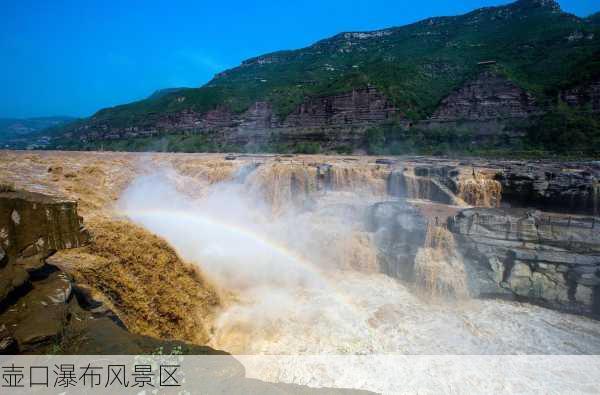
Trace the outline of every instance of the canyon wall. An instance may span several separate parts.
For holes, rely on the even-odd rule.
[[[119,127],[112,125],[111,121],[92,118],[84,125],[69,133],[70,137],[77,138],[84,142],[91,141],[156,136],[167,133],[202,133],[212,140],[224,145],[239,145],[283,142],[290,143],[305,141],[321,142],[326,146],[333,146],[343,144],[359,145],[363,143],[365,127],[392,119],[398,111],[385,96],[372,86],[348,92],[329,96],[307,98],[288,115],[280,118],[274,111],[271,104],[263,101],[256,102],[242,113],[235,113],[225,106],[220,106],[205,113],[199,113],[192,110],[187,110],[175,113],[151,113],[131,126]]]
[[[290,113],[283,117],[276,114],[271,103],[267,101],[256,101],[243,113],[235,113],[223,104],[205,113],[200,113],[190,109],[172,113],[164,112],[149,113],[128,126],[115,126],[111,120],[93,118],[66,135],[84,142],[155,136],[172,133],[203,134],[210,140],[226,146],[243,146],[247,144],[257,144],[317,142],[328,148],[347,145],[353,147],[365,146],[365,132],[369,127],[391,121],[398,121],[406,127],[415,126],[428,130],[441,129],[455,129],[472,133],[475,140],[484,141],[501,135],[513,138],[522,137],[523,131],[517,126],[544,112],[532,95],[502,75],[490,69],[484,69],[474,78],[467,81],[442,100],[432,115],[426,120],[410,122],[403,117],[403,109],[397,107],[382,93],[372,86],[330,96],[308,97]],[[573,107],[584,108],[588,105],[593,112],[600,112],[600,81],[595,80],[560,92],[560,98]],[[173,100],[185,100],[183,96]]]
[[[78,215],[75,202],[30,192],[16,191],[4,186],[5,192],[0,193],[0,353],[15,352],[34,348],[37,344],[56,340],[63,328],[63,319],[67,314],[72,288],[70,281],[64,273],[48,266],[45,260],[59,249],[80,247],[89,237]]]
[[[476,78],[467,82],[443,100],[438,108],[431,117],[432,121],[444,122],[465,120],[474,121],[482,121],[496,119],[525,118],[540,111],[539,110],[532,95],[525,91],[509,80],[491,71],[484,71]]]
[[[551,307],[579,313],[600,314],[600,217],[563,216],[522,209],[494,209],[476,208],[462,211],[449,221],[449,228],[456,237],[466,265],[470,270],[471,290],[474,295],[496,295],[509,294],[525,300],[537,302]]]
[[[204,134],[210,140],[225,146],[243,146],[249,144],[259,144],[317,142],[327,149],[342,146],[361,147],[366,144],[365,132],[369,127],[392,121],[399,122],[407,128],[413,124],[403,116],[403,109],[396,107],[386,96],[373,86],[328,96],[308,97],[288,114],[284,116],[277,115],[269,101],[256,101],[243,113],[235,113],[223,104],[205,113],[199,113],[190,109],[173,113],[149,113],[128,126],[116,127],[110,119],[91,118],[88,122],[69,133],[69,137],[79,139],[83,142],[154,136],[171,133],[181,133]],[[506,78],[491,70],[484,69],[477,77],[467,81],[444,99],[429,119],[414,123],[418,127],[428,129],[450,128],[468,130],[477,138],[485,138],[503,133],[519,134],[509,123],[514,120],[525,120],[540,112],[533,96]],[[185,96],[172,99],[185,101]]]
[[[29,271],[41,268],[45,263],[46,258],[61,249],[78,247],[86,240],[88,236],[81,219],[77,214],[75,202],[54,198],[44,195],[26,192],[9,191],[0,193],[0,253],[2,264],[0,268],[0,302],[6,298],[14,291],[26,284],[29,278]]]
[[[523,133],[517,125],[527,121],[533,116],[540,114],[541,110],[532,94],[523,89],[502,75],[492,70],[484,70],[476,77],[467,81],[442,100],[438,107],[429,119],[418,122],[418,126],[427,130],[444,129],[452,129],[472,133],[474,139],[481,142],[487,142],[499,136],[508,136],[513,139],[522,137]]]
[[[353,124],[380,123],[389,119],[398,111],[386,97],[373,87],[362,90],[356,90],[346,93],[331,96],[308,98],[288,116],[284,119],[283,126],[288,127],[317,127],[333,125],[339,126]]]

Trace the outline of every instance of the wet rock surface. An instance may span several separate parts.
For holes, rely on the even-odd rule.
[[[414,262],[419,249],[424,245],[427,228],[427,221],[416,208],[401,200],[392,202],[382,202],[371,206],[369,214],[369,230],[375,233],[375,241],[379,252],[378,257],[381,271],[393,277],[411,281],[414,276]]]
[[[600,313],[599,295],[600,289],[600,218],[552,215],[536,211],[521,209],[491,209],[477,208],[464,210],[449,221],[449,229],[454,233],[465,258],[466,266],[470,270],[472,291],[476,295],[511,295],[551,307],[573,312],[596,315]]]
[[[548,210],[596,215],[600,214],[600,167],[596,162],[590,163],[573,164],[545,163],[524,163],[511,165],[502,171],[498,172],[495,178],[501,183],[503,200],[505,202],[518,207],[533,207]]]
[[[392,196],[401,198],[429,200],[435,202],[451,205],[457,203],[456,197],[453,191],[449,189],[448,184],[452,187],[456,181],[452,176],[435,172],[442,168],[432,167],[414,167],[414,174],[410,174],[404,169],[398,169],[391,172],[388,178],[388,193]]]

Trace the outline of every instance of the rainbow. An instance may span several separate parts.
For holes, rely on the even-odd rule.
[[[261,236],[241,226],[217,220],[208,216],[193,212],[178,210],[150,209],[142,210],[126,210],[117,212],[118,215],[129,219],[138,224],[148,228],[143,219],[160,220],[166,218],[170,218],[179,221],[183,227],[186,224],[200,224],[205,226],[218,228],[252,241],[257,245],[271,251],[297,265],[319,279],[319,284],[328,289],[337,297],[341,303],[353,311],[358,313],[358,307],[352,302],[352,298],[340,289],[309,261],[288,248],[286,246]],[[180,256],[185,256],[179,248],[171,243]],[[148,229],[153,232],[154,230]]]
[[[321,274],[310,261],[298,255],[293,251],[283,245],[263,237],[247,229],[240,226],[217,220],[208,216],[177,210],[148,209],[150,210],[130,210],[117,212],[120,216],[124,216],[145,227],[145,224],[139,219],[146,218],[162,219],[166,216],[170,218],[179,219],[182,223],[189,222],[196,223],[225,230],[231,233],[248,239],[265,248],[278,254],[316,274]]]

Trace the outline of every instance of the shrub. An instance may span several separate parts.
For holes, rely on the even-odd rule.
[[[321,146],[319,143],[313,142],[300,142],[293,147],[293,152],[299,154],[317,154],[321,152]]]

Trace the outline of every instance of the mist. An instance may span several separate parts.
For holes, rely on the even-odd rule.
[[[241,167],[231,180],[210,185],[202,185],[191,179],[177,174],[173,169],[164,168],[135,180],[123,194],[118,204],[119,211],[134,221],[170,242],[183,259],[198,265],[203,272],[220,287],[235,294],[236,303],[225,309],[218,317],[215,342],[226,343],[232,341],[239,344],[227,344],[229,350],[247,351],[248,344],[240,336],[257,331],[271,338],[281,336],[280,330],[293,322],[305,329],[318,323],[331,325],[350,333],[355,332],[357,321],[350,305],[331,283],[331,264],[322,258],[332,254],[324,249],[336,249],[329,240],[319,237],[323,232],[315,231],[314,213],[303,212],[290,204],[275,214],[250,174],[255,168]],[[343,241],[350,238],[349,218],[341,214],[328,224],[329,235]]]
[[[183,259],[197,266],[225,295],[222,308],[215,320],[209,345],[239,354],[373,354],[390,353],[413,354],[504,354],[572,351],[567,344],[588,341],[583,337],[574,339],[559,328],[562,321],[560,313],[533,306],[526,306],[498,300],[453,300],[442,295],[437,299],[424,298],[418,284],[409,284],[381,273],[375,236],[366,226],[368,209],[374,202],[394,199],[381,193],[380,188],[367,188],[369,179],[363,174],[345,174],[349,178],[335,187],[294,190],[293,185],[306,183],[315,176],[302,167],[284,173],[279,165],[241,162],[232,175],[215,182],[211,177],[183,175],[173,168],[153,165],[124,190],[117,207],[121,214],[168,241]],[[424,247],[418,257],[417,268],[425,273],[423,286],[439,287],[436,292],[447,292],[434,282],[437,270],[452,281],[443,286],[457,289],[464,286],[464,270],[459,256],[453,253],[451,243],[444,242],[445,250],[435,250],[435,243]],[[557,327],[549,326],[546,322],[555,322]]]

